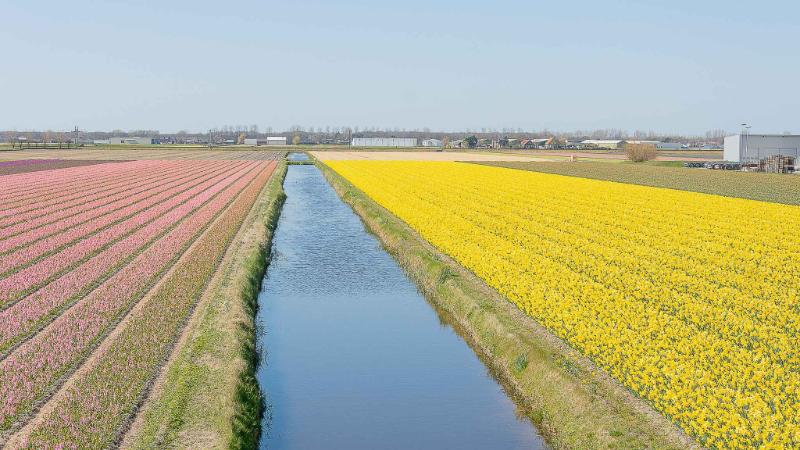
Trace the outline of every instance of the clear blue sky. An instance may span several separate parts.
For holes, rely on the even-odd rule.
[[[735,131],[743,120],[753,124],[753,132],[800,131],[800,3],[795,1],[732,2],[726,1],[481,1],[463,0],[419,1],[249,1],[161,0],[116,1],[4,0],[0,4],[0,129],[68,129],[76,124],[87,130],[119,129],[202,130],[221,125],[256,125],[281,129],[291,126],[367,126],[455,130],[505,127],[561,130],[613,128],[699,133],[716,128]]]

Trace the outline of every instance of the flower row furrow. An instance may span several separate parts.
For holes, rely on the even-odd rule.
[[[0,217],[5,217],[19,212],[29,210],[31,201],[35,205],[42,203],[75,198],[85,192],[95,189],[103,184],[112,183],[121,178],[135,179],[137,173],[148,172],[154,167],[158,166],[157,162],[150,161],[147,165],[140,162],[128,162],[105,164],[101,166],[109,166],[105,172],[97,172],[89,169],[90,165],[81,167],[85,175],[85,179],[75,180],[68,180],[64,183],[43,188],[36,184],[32,185],[27,191],[16,193],[6,192],[0,199]],[[53,171],[44,171],[35,173],[39,176],[46,175]]]
[[[119,161],[109,162],[101,166],[92,167],[90,171],[86,170],[91,166],[80,166],[8,175],[4,176],[4,184],[8,189],[0,194],[1,199],[15,198],[26,193],[38,190],[64,186],[67,183],[84,183],[98,177],[122,172],[134,167],[145,167],[153,163],[150,161]]]
[[[94,254],[105,246],[121,238],[129,239],[126,235],[156,219],[177,206],[209,188],[219,187],[219,182],[239,170],[240,165],[232,165],[218,168],[205,177],[195,181],[182,192],[177,192],[167,197],[165,201],[154,205],[112,226],[79,241],[20,270],[4,278],[0,278],[0,304],[11,302],[19,297],[75,263]],[[22,320],[21,316],[16,316],[16,320]],[[133,235],[140,236],[140,232]],[[69,275],[74,276],[74,272]]]
[[[161,168],[156,172],[142,175],[135,172],[126,176],[119,176],[89,190],[83,190],[77,189],[68,196],[55,198],[48,201],[46,198],[34,199],[23,208],[14,208],[13,214],[0,219],[0,228],[3,228],[3,237],[7,238],[15,235],[23,231],[51,223],[56,221],[124,198],[134,188],[144,188],[148,185],[163,183],[165,177],[171,178],[185,174],[184,168],[179,166]]]
[[[24,447],[37,448],[62,446],[80,448],[111,446],[121,427],[134,411],[134,407],[144,393],[147,386],[168,354],[205,286],[208,279],[212,277],[229,243],[233,238],[274,168],[276,163],[260,163],[261,173],[230,205],[221,216],[197,241],[166,280],[131,315],[121,331],[97,357],[97,362],[59,398],[49,414],[33,427],[22,443]]]
[[[15,350],[0,362],[0,397],[6,400],[0,406],[0,430],[10,428],[16,417],[27,412],[72,368],[84,358],[117,321],[139,301],[164,272],[168,270],[192,242],[241,190],[245,188],[262,170],[267,163],[253,163],[250,171],[206,203],[165,235],[154,242],[129,263],[76,303],[40,332]]]
[[[251,169],[249,164],[220,180],[210,188],[183,203],[129,236],[122,240],[30,295],[0,313],[0,354],[32,333],[50,318],[56,315],[63,307],[84,294],[102,280],[103,276],[136,255],[152,241],[170,230],[176,224]]]
[[[748,304],[726,302],[722,297],[707,297],[701,314],[694,314],[696,307],[692,297],[685,292],[724,292],[730,289],[716,278],[708,279],[688,265],[670,254],[661,253],[657,247],[643,242],[636,236],[626,236],[627,247],[620,249],[609,249],[603,239],[599,239],[596,230],[600,225],[606,227],[606,233],[625,234],[613,223],[604,223],[598,218],[593,218],[591,223],[557,221],[541,215],[530,215],[523,211],[515,211],[509,216],[501,218],[495,215],[496,210],[502,210],[503,199],[499,199],[492,205],[479,204],[462,215],[478,233],[483,226],[480,219],[482,215],[505,221],[516,217],[525,220],[536,220],[539,224],[537,240],[525,233],[511,233],[504,241],[512,245],[512,251],[521,250],[524,258],[539,254],[562,266],[562,270],[571,270],[588,281],[601,283],[609,290],[621,290],[622,272],[635,273],[641,281],[639,301],[648,301],[645,292],[666,291],[661,295],[669,301],[653,305],[679,318],[688,326],[721,334],[723,323],[726,331],[742,335],[756,333],[763,338],[734,341],[732,345],[747,346],[753,356],[773,358],[777,349],[782,348],[788,338],[782,330],[791,325],[792,318],[782,314],[757,314],[757,309]],[[426,208],[437,208],[435,193],[419,193],[418,198],[426,203]],[[577,255],[592,255],[584,257],[563,258],[559,256],[561,248],[579,250]],[[763,310],[775,297],[755,297]],[[727,317],[731,315],[744,319],[732,322],[718,321],[717,317]],[[762,286],[771,286],[762,278],[755,281]],[[550,211],[559,211],[558,205],[553,205]],[[485,232],[497,235],[497,228]],[[800,363],[799,360],[786,362],[792,365]],[[671,280],[668,285],[662,280]],[[770,275],[774,282],[775,274]]]
[[[34,262],[39,258],[79,239],[93,234],[130,217],[183,191],[194,182],[197,175],[193,174],[176,180],[169,180],[160,185],[143,190],[133,190],[128,198],[121,200],[117,203],[96,209],[90,213],[73,216],[10,238],[0,242],[0,253],[6,253],[0,260],[0,273],[6,273]]]

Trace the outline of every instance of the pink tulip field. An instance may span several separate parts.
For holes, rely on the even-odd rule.
[[[277,166],[277,154],[265,154],[266,160],[161,160],[114,162],[0,176],[0,446],[31,448],[93,448],[113,446],[172,349],[206,285],[249,210]]]

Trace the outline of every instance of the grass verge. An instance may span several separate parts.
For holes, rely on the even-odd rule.
[[[270,180],[260,194],[227,252],[222,263],[210,283],[168,365],[157,380],[150,398],[143,406],[134,424],[122,443],[123,448],[256,448],[260,433],[260,422],[263,409],[261,395],[255,376],[258,356],[255,346],[255,314],[260,283],[267,266],[272,235],[285,198],[282,185],[287,166],[280,162]]]
[[[543,162],[481,162],[480,164],[546,173],[673,189],[755,200],[795,205],[800,205],[800,176],[793,175],[714,170],[675,167],[673,162],[652,161],[639,164],[624,162],[613,163],[603,162],[577,162],[573,163]]]
[[[596,367],[591,362],[523,313],[465,268],[437,250],[399,219],[322,163],[317,164],[339,195],[361,218],[368,230],[377,236],[386,250],[395,258],[435,308],[443,320],[454,328],[468,343],[516,402],[521,412],[532,420],[550,445],[557,449],[641,449],[683,449],[700,447],[673,424]]]

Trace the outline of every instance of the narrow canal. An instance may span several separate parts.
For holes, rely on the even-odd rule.
[[[468,346],[450,327],[441,324],[437,315],[394,260],[381,247],[350,208],[342,202],[315,166],[290,165],[284,185],[287,198],[274,238],[273,259],[264,280],[258,320],[264,330],[260,340],[264,353],[258,377],[268,405],[260,447],[272,449],[544,449],[542,440],[528,419],[517,417],[515,406]]]

